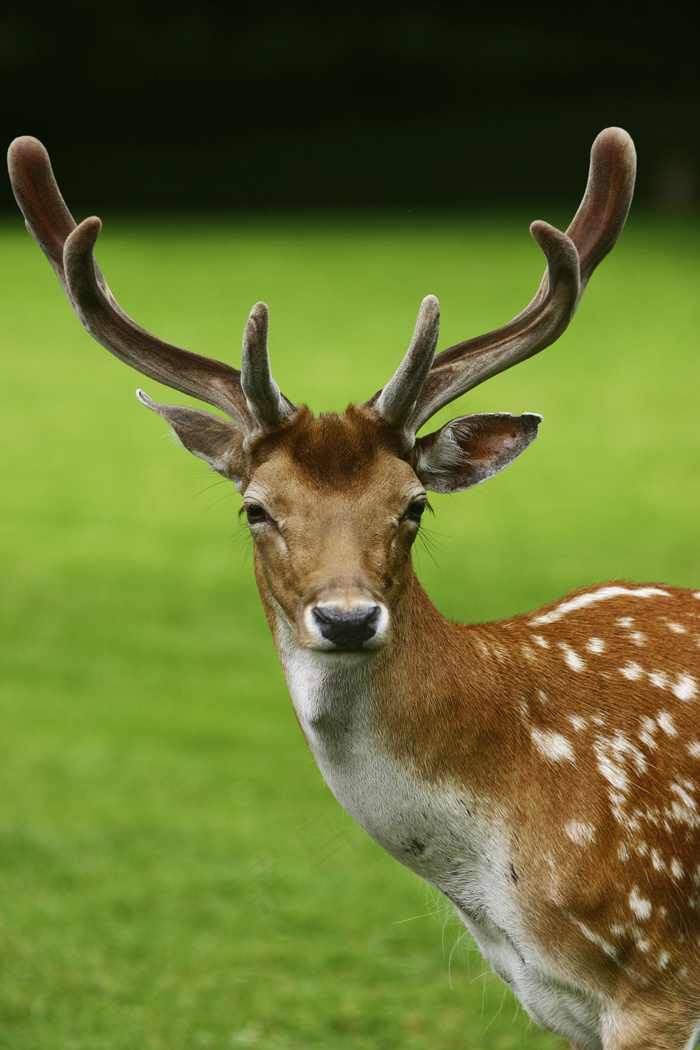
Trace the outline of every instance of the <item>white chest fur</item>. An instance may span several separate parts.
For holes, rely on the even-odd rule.
[[[517,877],[509,858],[509,836],[500,823],[497,803],[486,803],[451,785],[426,784],[381,749],[372,731],[368,684],[371,665],[337,666],[324,657],[296,646],[287,627],[280,630],[282,663],[297,716],[326,783],[345,810],[384,849],[443,892],[452,901],[491,967],[510,987],[536,1022],[590,1050],[601,1050],[601,1006],[576,987],[559,979],[542,949],[526,931],[518,900]]]

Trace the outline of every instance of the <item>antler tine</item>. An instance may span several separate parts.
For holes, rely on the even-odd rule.
[[[408,420],[434,361],[439,332],[439,302],[432,294],[422,301],[411,342],[402,362],[393,377],[372,403],[375,410],[387,423],[397,428],[403,427]]]
[[[296,408],[281,392],[271,373],[267,341],[269,322],[269,313],[267,305],[263,302],[259,302],[253,307],[244,331],[242,350],[241,386],[250,410],[264,429],[272,428],[294,413]]]
[[[262,422],[248,404],[241,386],[241,376],[238,370],[224,363],[190,352],[157,338],[139,325],[123,311],[114,298],[93,256],[93,249],[101,228],[100,219],[92,217],[77,225],[63,201],[52,171],[48,153],[39,141],[28,135],[12,142],[8,155],[8,166],[16,199],[25,216],[27,227],[49,259],[74,310],[86,330],[103,346],[120,359],[145,375],[223,410],[249,435],[261,430]],[[284,399],[288,414],[294,407]]]
[[[423,424],[442,407],[492,376],[537,353],[553,343],[567,327],[593,270],[614,245],[624,225],[632,198],[635,174],[635,152],[631,138],[621,128],[608,128],[599,134],[593,145],[587,186],[580,207],[565,234],[541,221],[532,224],[531,231],[547,258],[547,269],[537,292],[528,307],[504,327],[455,345],[437,355],[404,429],[414,436]],[[367,404],[376,407],[378,400],[376,395]]]
[[[588,181],[582,202],[566,232],[576,246],[580,261],[582,294],[593,271],[614,246],[625,224],[633,196],[636,173],[636,152],[631,136],[621,128],[611,127],[602,131],[596,138],[592,146]]]
[[[75,229],[76,224],[63,199],[54,177],[47,152],[38,140],[30,136],[24,136],[13,140],[8,151],[8,169],[15,198],[25,218],[26,227],[50,261],[66,294],[70,300],[63,264],[63,247],[68,236]]]

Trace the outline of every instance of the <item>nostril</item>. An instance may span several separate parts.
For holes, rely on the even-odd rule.
[[[316,606],[311,609],[312,615],[323,637],[338,649],[359,649],[376,634],[381,608],[377,605],[370,605],[358,611],[345,611],[333,606]]]

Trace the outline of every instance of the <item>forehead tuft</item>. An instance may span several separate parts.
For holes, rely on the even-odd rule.
[[[399,439],[385,423],[373,414],[352,404],[343,415],[327,414],[316,417],[304,406],[293,419],[274,434],[262,439],[253,451],[259,464],[279,452],[287,455],[292,461],[309,479],[343,488],[361,480],[377,461],[390,453],[401,459]]]

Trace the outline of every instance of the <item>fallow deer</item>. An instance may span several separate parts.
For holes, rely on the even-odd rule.
[[[462,416],[424,437],[416,434],[436,411],[486,379],[545,348],[564,332],[593,270],[612,247],[625,223],[635,180],[635,150],[626,132],[610,127],[594,142],[586,194],[566,234],[538,221],[531,230],[547,259],[547,271],[531,304],[505,327],[436,353],[439,312],[435,297],[424,299],[409,349],[392,379],[375,396],[340,415],[315,415],[285,398],[271,376],[267,347],[268,307],[258,302],[244,328],[242,370],[184,351],[149,334],[122,312],[92,257],[101,222],[93,216],[76,225],[57,188],[46,151],[35,138],[21,137],[10,146],[10,177],[29,230],[46,253],[81,324],[106,348],[140,372],[222,410],[230,419],[196,409],[158,404],[139,391],[139,399],[168,422],[186,448],[237,485],[252,535],[257,583],[302,731],[327,783],[344,808],[384,849],[440,890],[453,904],[487,959],[539,1024],[589,1050],[692,1050],[700,1035],[700,592],[656,584],[609,583],[575,592],[541,609],[500,623],[461,625],[447,621],[432,605],[414,574],[410,555],[430,491],[458,491],[482,482],[514,460],[536,437],[540,416],[499,413]]]

